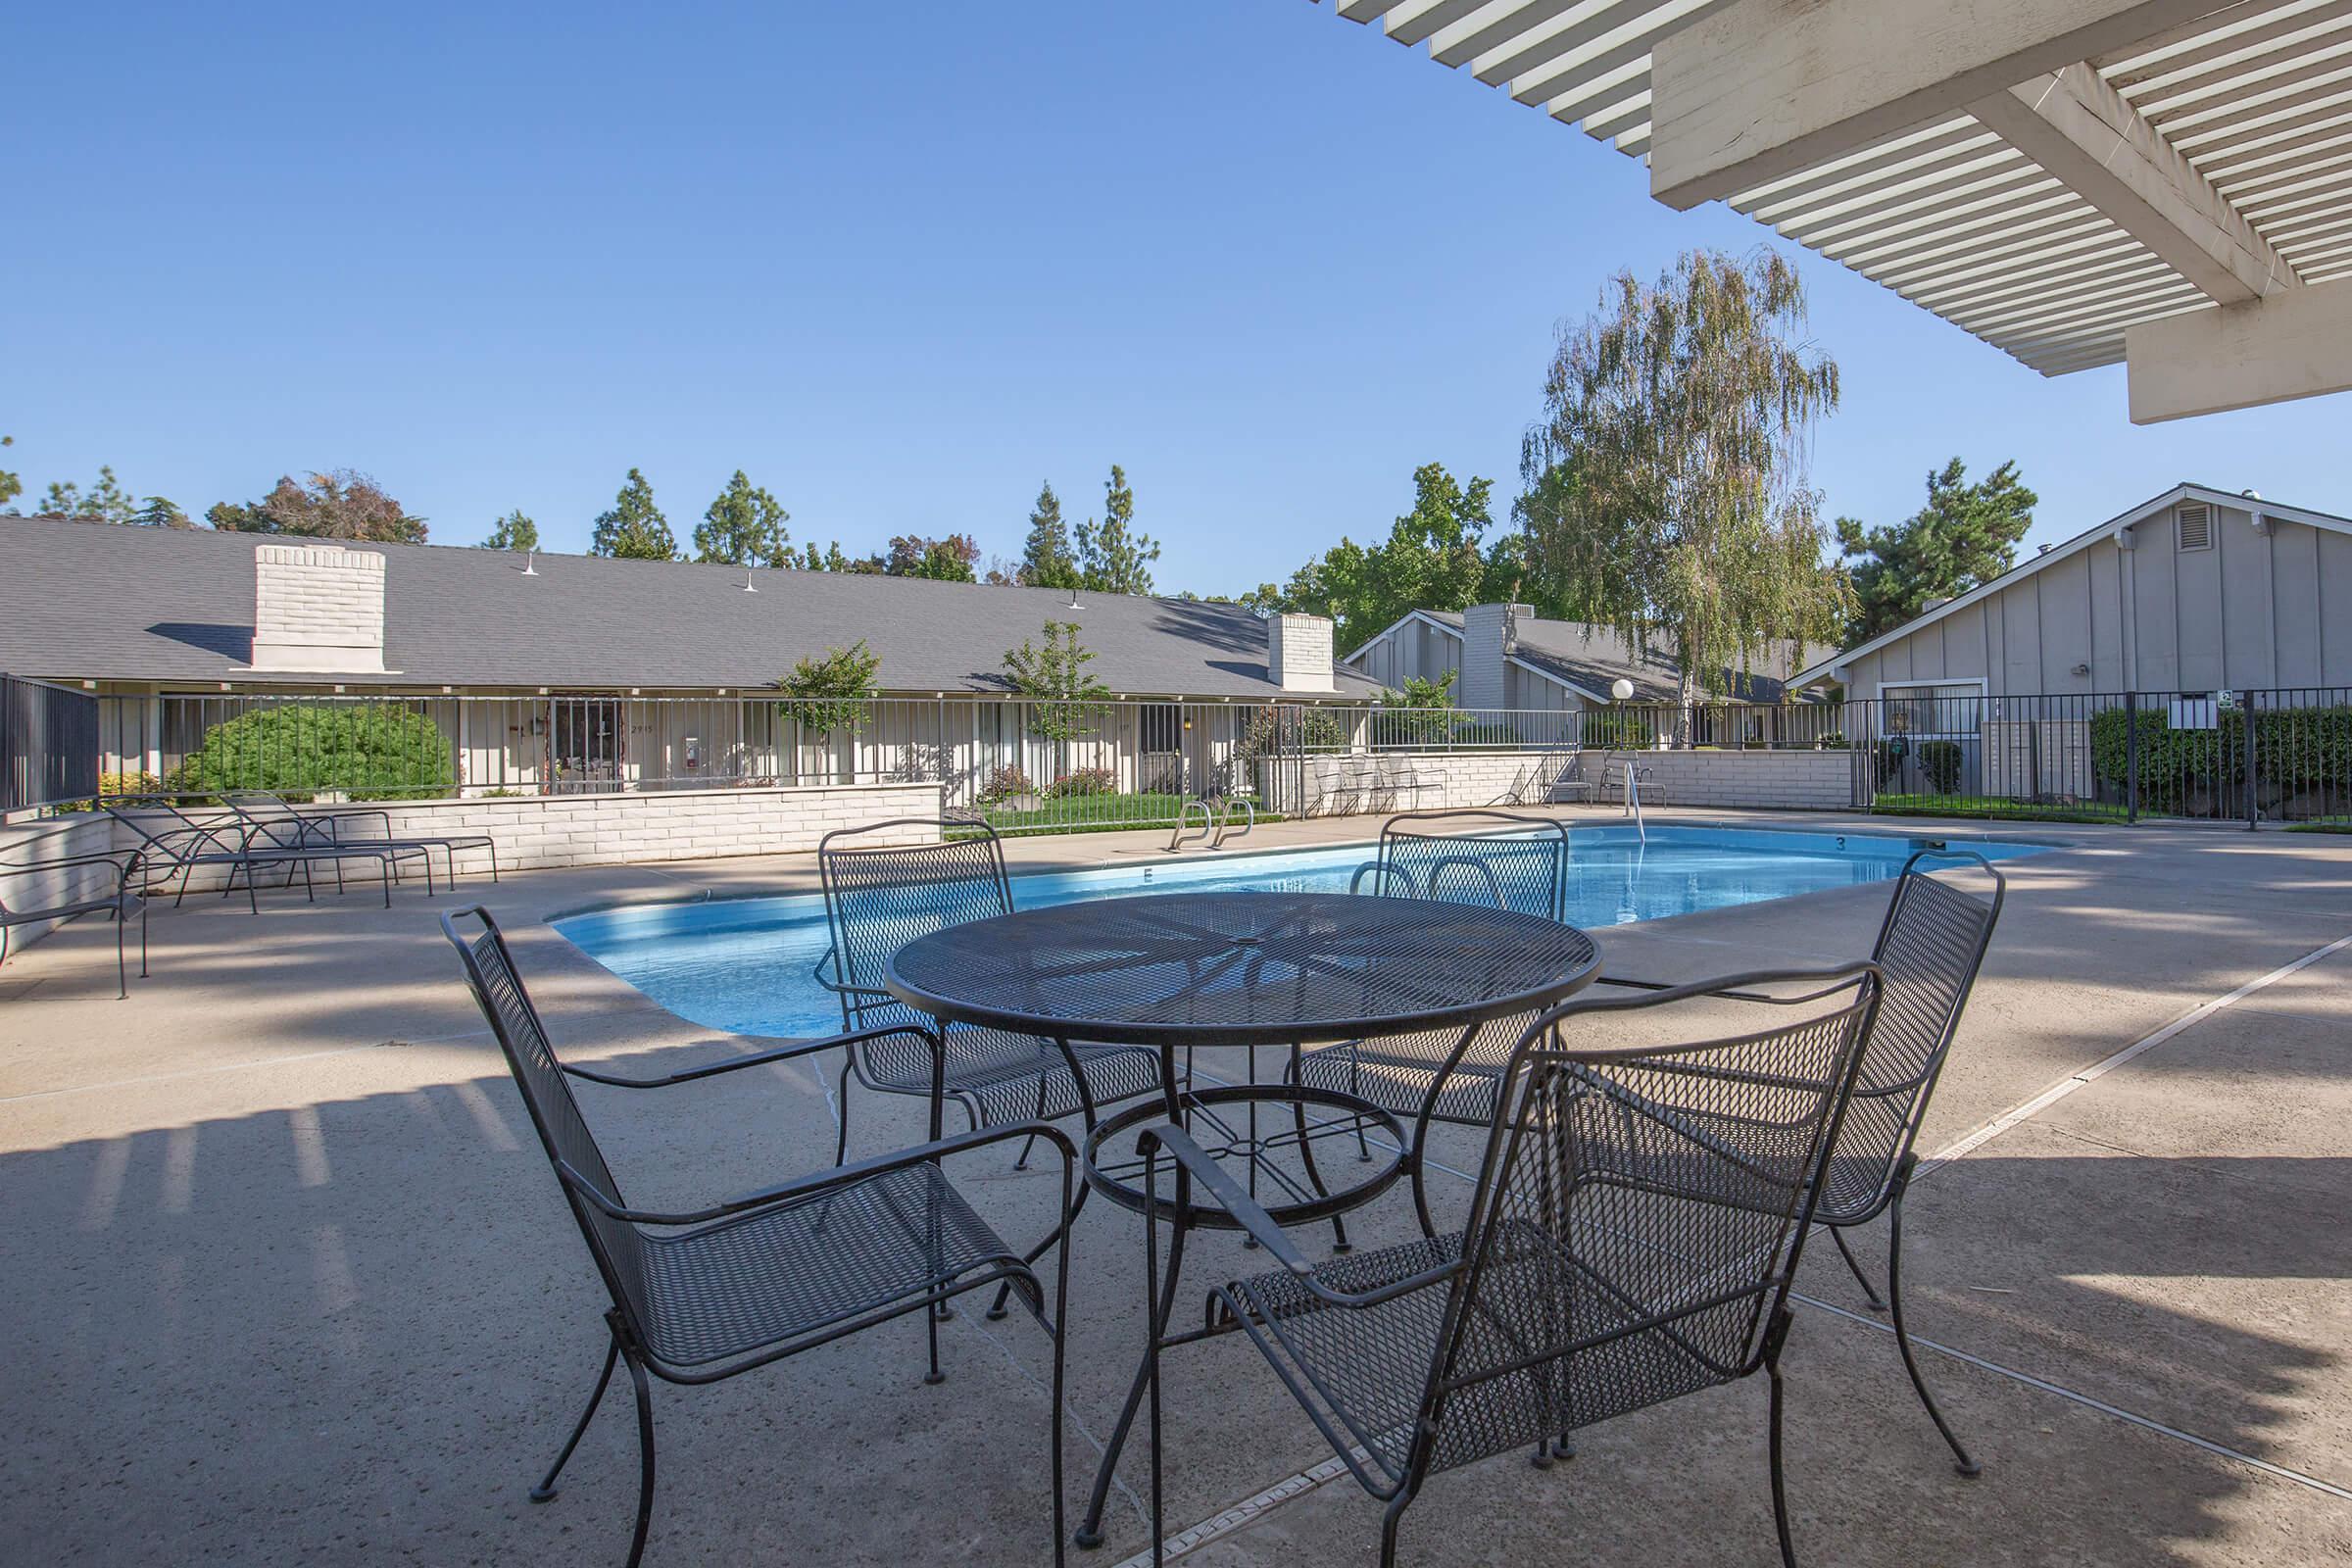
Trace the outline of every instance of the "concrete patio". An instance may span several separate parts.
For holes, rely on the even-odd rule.
[[[621,902],[811,889],[813,860],[793,857],[528,873],[442,898],[275,900],[156,912],[153,976],[115,1001],[111,932],[85,920],[0,969],[0,1169],[11,1348],[0,1560],[15,1563],[618,1563],[635,1493],[635,1444],[624,1394],[612,1394],[550,1506],[525,1500],[598,1367],[601,1289],[431,912],[478,897],[506,923],[557,1042],[576,1058],[649,1072],[743,1049],[657,1009],[544,926],[549,915]],[[1887,1334],[1825,1246],[1807,1256],[1789,1363],[1789,1474],[1799,1557],[1808,1564],[2292,1564],[2352,1559],[2352,839],[2179,825],[2134,830],[1806,817],[1774,826],[2034,838],[2063,848],[2009,864],[2010,904],[1920,1147],[1966,1151],[1926,1175],[1910,1202],[1908,1283],[1928,1372],[1985,1471],[1964,1482],[1911,1396]],[[707,1390],[655,1390],[663,1462],[648,1563],[1027,1563],[1047,1560],[1045,1339],[1027,1320],[961,1311],[942,1331],[948,1382],[925,1388],[916,1320]],[[1405,1517],[1406,1561],[1763,1564],[1774,1559],[1760,1380],[1587,1432],[1575,1461],[1541,1473],[1513,1455],[1437,1479]],[[1357,1564],[1375,1553],[1379,1508],[1361,1494],[1246,1341],[1228,1338],[1170,1357],[1169,1527],[1194,1528],[1187,1565]],[[583,1093],[631,1198],[649,1205],[727,1195],[829,1163],[835,1124],[820,1073],[803,1064],[652,1094]],[[1680,976],[1864,952],[1886,901],[1882,885],[1604,932],[1608,967]],[[1091,1204],[1075,1237],[1068,1457],[1072,1524],[1140,1340],[1142,1255],[1133,1218]],[[1044,1230],[1055,1180],[997,1151],[966,1163],[959,1179],[1007,1236]],[[1106,834],[1014,843],[1016,862],[1069,864],[1157,858],[1164,834]],[[1101,1551],[1071,1557],[1112,1568],[1144,1546],[1142,1445],[1131,1446]],[[919,1140],[917,1106],[862,1100],[854,1152]],[[1369,838],[1374,821],[1268,825],[1236,849]],[[1259,1267],[1236,1243],[1208,1240],[1187,1260],[1190,1283]],[[1401,1191],[1350,1224],[1366,1244],[1412,1232]]]

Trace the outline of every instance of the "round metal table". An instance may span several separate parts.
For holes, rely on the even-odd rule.
[[[1532,1014],[1584,988],[1597,969],[1597,948],[1585,932],[1536,915],[1436,901],[1315,893],[1238,892],[1139,895],[1026,910],[940,930],[905,945],[887,966],[883,983],[896,998],[942,1020],[986,1025],[1062,1042],[1151,1045],[1161,1053],[1163,1104],[1133,1108],[1100,1124],[1088,1097],[1087,1186],[1127,1209],[1166,1216],[1170,1199],[1136,1185],[1135,1140],[1163,1117],[1183,1125],[1216,1157],[1246,1171],[1250,1195],[1280,1194],[1264,1207],[1279,1224],[1330,1216],[1371,1200],[1397,1179],[1405,1142],[1394,1115],[1354,1096],[1252,1082],[1180,1093],[1175,1058],[1180,1048],[1286,1046],[1474,1028],[1494,1019]],[[1313,1144],[1340,1134],[1378,1136],[1385,1156],[1333,1190],[1314,1163]],[[1147,1387],[1148,1354],[1104,1453],[1078,1544],[1095,1544],[1114,1464]],[[1181,1260],[1183,1231],[1173,1232],[1151,1336],[1157,1348],[1204,1335],[1163,1336]],[[1188,1209],[1193,1224],[1230,1228],[1236,1222],[1211,1200]],[[1267,1132],[1259,1112],[1273,1112],[1278,1130]]]

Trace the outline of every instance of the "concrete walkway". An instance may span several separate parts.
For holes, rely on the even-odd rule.
[[[158,912],[154,977],[113,1001],[111,933],[85,921],[0,969],[0,1222],[11,1336],[0,1562],[619,1562],[636,1467],[625,1395],[612,1397],[549,1507],[525,1501],[601,1357],[600,1291],[503,1071],[419,891],[382,910],[370,897]],[[1931,1373],[1986,1473],[1962,1482],[1904,1384],[1890,1340],[1825,1248],[1809,1255],[1790,1365],[1790,1480],[1806,1563],[2320,1563],[2352,1560],[2352,839],[2195,828],[2018,828],[2067,848],[2010,864],[2011,903],[1922,1147],[1965,1150],[1923,1180],[1910,1206],[1911,1296]],[[959,1313],[944,1333],[949,1382],[926,1388],[912,1322],[708,1390],[657,1390],[663,1470],[649,1562],[1006,1563],[1046,1561],[1044,1339],[1029,1323]],[[1407,1562],[1765,1563],[1773,1560],[1760,1382],[1679,1402],[1587,1433],[1577,1460],[1544,1473],[1507,1456],[1435,1480],[1405,1519]],[[1199,1524],[1188,1565],[1371,1561],[1380,1511],[1346,1476],[1318,1478],[1329,1452],[1245,1341],[1225,1339],[1171,1357],[1167,1487],[1172,1529]],[[808,889],[803,858],[537,873],[464,889],[499,911],[560,1043],[575,1055],[647,1071],[741,1049],[658,1010],[543,926],[549,914],[616,902]],[[735,1192],[830,1162],[833,1116],[817,1074],[784,1068],[659,1094],[587,1098],[631,1199],[652,1205]],[[1886,896],[1880,886],[1608,931],[1610,968],[1696,975],[1778,956],[1841,958],[1865,948]],[[1130,1218],[1090,1207],[1076,1239],[1068,1455],[1074,1511],[1136,1349],[1141,1242]],[[1007,1235],[1044,1228],[1053,1178],[981,1155],[960,1176]],[[1017,843],[1024,864],[1156,858],[1163,835],[1103,835]],[[1143,1544],[1140,1447],[1126,1465],[1099,1564],[1111,1568]],[[916,1107],[860,1101],[856,1147],[870,1152],[920,1137]],[[1367,837],[1362,820],[1261,827],[1247,848]],[[1400,1193],[1350,1228],[1373,1244],[1411,1233]],[[1254,1269],[1251,1253],[1211,1242],[1188,1279]],[[1810,818],[1774,824],[1884,832],[1889,823]],[[1909,830],[1960,838],[1978,825],[1912,823]]]

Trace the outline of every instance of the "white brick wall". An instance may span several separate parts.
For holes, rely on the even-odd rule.
[[[111,850],[114,827],[111,819],[100,814],[0,822],[0,858],[12,866]],[[103,864],[33,872],[0,871],[0,901],[18,912],[109,896],[118,885],[116,873]],[[7,951],[14,954],[54,929],[54,925],[10,927]]]
[[[254,669],[342,673],[382,672],[386,558],[380,554],[326,545],[264,545],[255,550],[256,614],[252,661]]]
[[[1361,785],[1309,800],[1301,815],[1340,815],[1378,811],[1478,808],[1495,804],[1520,784],[1541,760],[1537,753],[1400,753],[1384,751],[1373,755],[1380,772],[1391,779],[1405,774],[1419,779],[1420,788]],[[1357,770],[1367,760],[1361,755],[1345,760]],[[1306,788],[1312,795],[1315,775],[1310,763]]]
[[[1853,808],[1853,754],[1846,751],[1691,751],[1589,752],[1579,758],[1578,775],[1600,786],[1605,767],[1608,791],[1615,791],[1623,762],[1634,762],[1644,807],[1701,807],[1826,810],[1843,810]]]
[[[500,870],[632,863],[812,851],[826,832],[902,816],[936,821],[945,804],[940,784],[907,783],[476,799],[382,804],[393,838],[488,835],[496,844]],[[870,843],[920,842],[929,829],[910,829],[899,836],[877,835]],[[348,830],[356,837],[382,834],[382,824],[368,818]],[[461,872],[469,875],[488,866],[478,852],[461,859]],[[197,888],[220,886],[218,875],[195,881]],[[378,809],[374,805],[354,805],[341,810]]]

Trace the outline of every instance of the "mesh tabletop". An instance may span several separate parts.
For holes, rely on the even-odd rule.
[[[1596,948],[1584,932],[1540,916],[1442,902],[1332,894],[1246,892],[1133,896],[1028,910],[944,929],[902,947],[887,968],[886,984],[899,999],[937,1016],[1050,1036],[1114,1043],[1270,1044],[1347,1039],[1471,1023],[1539,1009],[1584,986],[1597,963]]]

